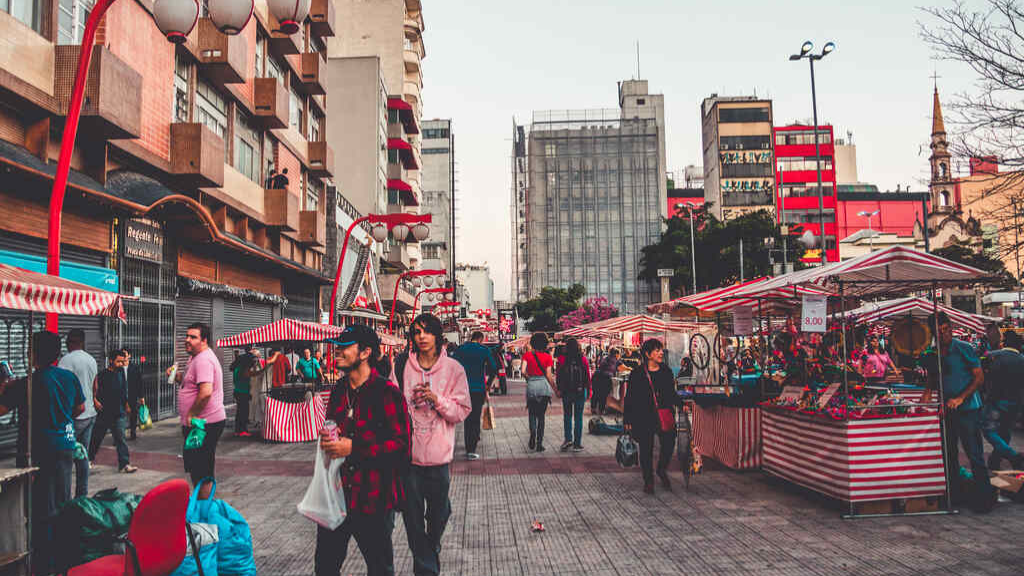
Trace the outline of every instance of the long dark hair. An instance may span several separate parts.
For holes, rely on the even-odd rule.
[[[579,361],[582,357],[582,352],[581,347],[577,339],[570,337],[565,341],[563,351],[567,361]]]
[[[421,329],[430,334],[434,335],[435,339],[436,352],[439,356],[445,344],[446,340],[443,335],[443,327],[439,318],[431,313],[422,313],[413,320],[409,327],[407,338],[409,345],[409,350],[412,354],[416,349],[413,335],[415,326],[419,325]]]

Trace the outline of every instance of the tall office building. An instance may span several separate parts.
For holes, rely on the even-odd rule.
[[[424,120],[422,128],[422,200],[421,211],[432,214],[431,235],[429,239],[421,243],[422,267],[426,269],[439,269],[454,270],[454,256],[455,224],[454,219],[455,199],[454,138],[451,128],[452,121],[448,119]]]
[[[831,125],[818,125],[818,156],[815,152],[815,131],[813,126],[794,124],[774,129],[774,146],[777,163],[778,203],[778,221],[787,224],[792,228],[799,227],[795,232],[810,231],[820,238],[823,216],[826,241],[826,257],[829,262],[837,262],[839,258],[836,236],[836,216],[837,194],[833,129]],[[805,251],[803,260],[809,262],[821,262],[820,249]],[[820,157],[822,210],[819,214],[818,169],[818,158]]]
[[[545,285],[564,288],[576,283],[584,284],[589,296],[604,296],[623,312],[638,312],[659,296],[651,283],[638,279],[640,249],[659,240],[667,198],[663,95],[649,93],[647,80],[632,80],[619,83],[618,109],[534,112],[528,135],[517,126],[513,146],[513,202],[517,275],[517,296],[535,297]],[[525,186],[516,174],[525,169]]]
[[[762,209],[774,210],[775,189],[772,138],[772,101],[755,97],[723,97],[713,94],[701,103],[705,201],[711,203],[711,212],[718,218],[727,220],[745,213]]]

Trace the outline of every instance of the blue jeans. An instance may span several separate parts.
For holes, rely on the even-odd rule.
[[[117,453],[118,461],[118,468],[121,469],[130,464],[129,450],[125,440],[125,430],[127,426],[127,416],[123,414],[112,417],[105,417],[102,412],[97,418],[96,425],[89,450],[89,459],[94,461],[97,452],[106,436],[108,430],[111,432]]]
[[[967,455],[976,484],[989,484],[989,476],[987,467],[984,457],[984,450],[982,436],[983,414],[981,409],[965,410],[950,410],[947,417],[946,444],[945,448],[947,464],[954,478],[959,466],[958,440],[963,447]]]
[[[564,432],[564,439],[566,443],[571,442],[577,445],[581,445],[583,421],[583,413],[586,402],[586,392],[577,396],[573,396],[567,395],[562,397]]]
[[[88,494],[89,460],[74,460],[75,478],[75,486],[74,497],[84,496]],[[80,419],[76,419],[74,422],[76,441],[88,450],[91,445],[91,439],[95,423],[96,416]]]
[[[1020,455],[1009,444],[1013,427],[1017,419],[1020,407],[1018,403],[1006,400],[987,403],[982,409],[984,417],[983,428],[983,434],[993,448],[992,455],[999,458],[1004,458],[1012,461]]]
[[[404,486],[407,500],[403,515],[409,546],[414,558],[413,572],[416,576],[437,575],[441,573],[440,562],[441,540],[451,513],[451,505],[449,497],[450,477],[450,469],[448,464],[434,466],[423,466],[411,465],[409,472],[404,478]]]
[[[71,481],[73,466],[73,450],[54,450],[33,445],[33,463],[40,468],[32,485],[33,543],[33,563],[36,573],[48,574],[53,570],[56,553],[54,549],[52,519],[57,513],[61,505],[71,499]]]

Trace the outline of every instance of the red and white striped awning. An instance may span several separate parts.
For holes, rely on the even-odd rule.
[[[5,308],[28,311],[74,315],[108,316],[126,319],[120,294],[90,287],[79,283],[55,276],[35,272],[0,263],[0,308]]]
[[[579,337],[586,336],[605,336],[612,334],[626,332],[679,332],[699,329],[700,323],[681,321],[667,320],[644,314],[622,316],[582,325],[556,333],[556,336],[566,337],[571,336]]]
[[[756,279],[683,297],[667,302],[654,304],[647,307],[649,312],[668,312],[674,309],[687,308],[708,314],[728,311],[740,306],[747,306],[757,310],[759,307],[762,313],[770,313],[796,305],[802,296],[808,294],[821,294],[826,292],[818,288],[805,286],[759,290],[772,280],[771,276]],[[747,297],[738,297],[743,292]]]
[[[854,318],[857,323],[871,323],[894,317],[912,316],[920,318],[928,318],[934,311],[935,307],[931,301],[925,298],[917,297],[909,297],[866,304],[856,309],[847,312],[848,317]],[[969,313],[939,304],[936,309],[947,314],[953,324],[960,328],[978,332],[984,332],[986,324],[998,320],[991,317]],[[833,318],[838,318],[839,314],[833,314]]]
[[[295,320],[296,319],[285,318],[260,327],[243,332],[239,334],[217,340],[217,347],[233,347],[287,341],[322,341],[340,336],[345,327]]]

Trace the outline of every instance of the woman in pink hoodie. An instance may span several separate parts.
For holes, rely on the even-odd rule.
[[[414,573],[418,575],[440,575],[441,539],[451,512],[449,496],[450,464],[453,458],[456,425],[466,419],[472,408],[466,373],[460,363],[447,355],[444,348],[445,341],[440,320],[432,314],[422,314],[413,321],[409,331],[409,353],[396,358],[392,379],[402,390],[407,401],[412,425],[411,467],[403,482],[407,500],[403,516],[409,545],[414,557]]]

